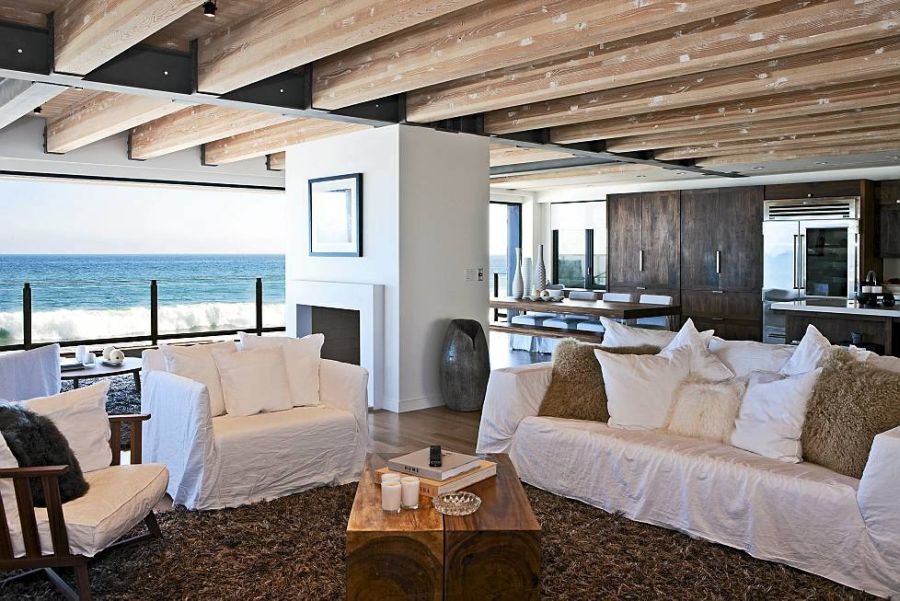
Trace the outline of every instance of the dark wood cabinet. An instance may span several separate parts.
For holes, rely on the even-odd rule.
[[[725,338],[760,339],[762,315],[761,289],[762,283],[762,252],[763,187],[741,187],[681,191],[681,300],[683,317],[693,319],[698,328],[715,329],[718,335]]]
[[[609,290],[616,291],[668,294],[676,297],[680,284],[680,204],[678,191],[611,195],[608,200],[609,257],[608,272]]]
[[[879,257],[892,258],[900,257],[900,180],[882,181],[878,186],[878,210],[879,230],[878,253]]]
[[[863,180],[846,180],[841,181],[782,184],[765,186],[765,200],[773,200],[838,197],[861,196],[863,192]]]

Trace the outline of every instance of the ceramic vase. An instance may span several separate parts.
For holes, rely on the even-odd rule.
[[[547,288],[546,270],[543,257],[544,251],[544,245],[540,244],[534,272],[534,288],[537,293],[539,293]]]
[[[440,372],[441,395],[448,409],[459,411],[477,411],[482,409],[491,368],[490,364],[488,344],[483,328],[478,321],[465,319],[453,319],[449,325],[444,340],[441,357]]]
[[[522,299],[524,295],[524,283],[522,271],[522,253],[521,248],[516,248],[516,266],[515,273],[512,285],[512,296],[516,299]]]
[[[522,258],[522,269],[524,284],[524,291],[525,295],[530,295],[533,288],[533,261],[530,257]]]

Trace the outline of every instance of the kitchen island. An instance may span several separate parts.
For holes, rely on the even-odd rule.
[[[875,307],[871,308],[862,306],[856,301],[826,299],[809,299],[798,301],[772,303],[771,310],[785,313],[786,342],[796,342],[801,339],[808,325],[813,325],[833,344],[846,345],[851,343],[851,333],[859,333],[862,337],[862,346],[884,355],[894,355],[896,351],[900,351],[900,344],[894,337],[900,333],[900,326],[894,322],[900,318],[900,308]]]

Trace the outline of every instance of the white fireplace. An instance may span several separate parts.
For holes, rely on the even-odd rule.
[[[287,280],[286,285],[286,330],[289,335],[301,336],[311,333],[315,308],[334,309],[351,311],[358,315],[358,327],[359,335],[358,348],[359,364],[369,371],[368,392],[370,406],[383,407],[384,393],[384,285],[374,284],[293,280]]]

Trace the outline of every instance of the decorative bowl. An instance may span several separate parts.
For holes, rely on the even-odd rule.
[[[465,491],[457,491],[455,492],[442,494],[433,499],[433,507],[441,514],[453,516],[463,516],[472,514],[481,506],[481,499],[473,493]]]

